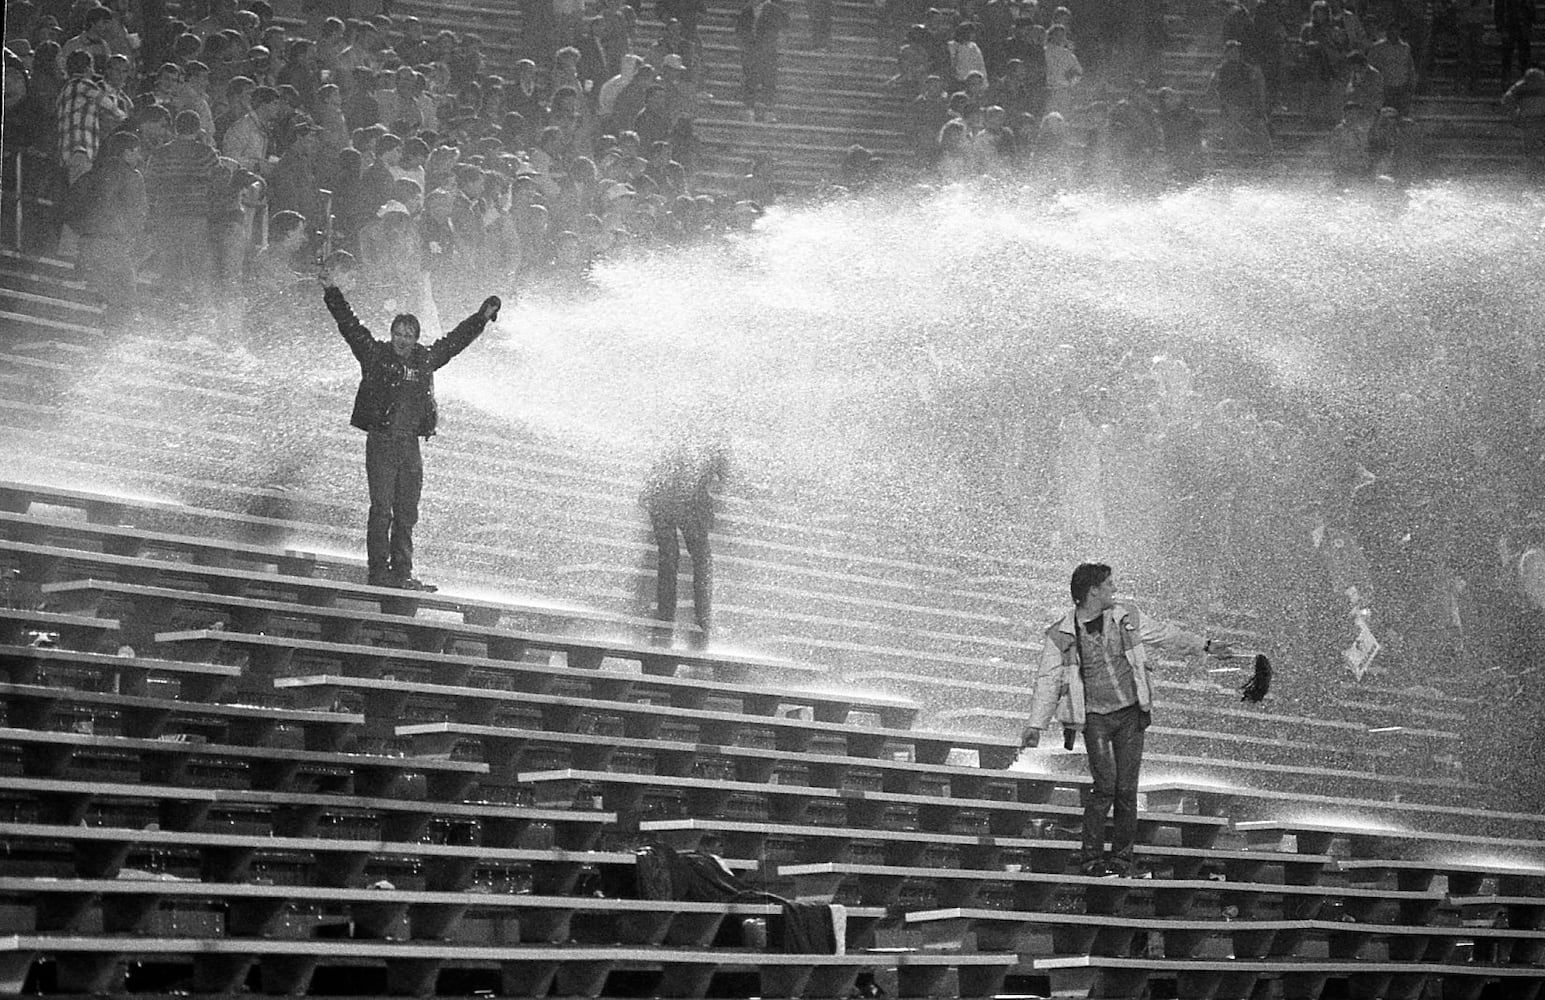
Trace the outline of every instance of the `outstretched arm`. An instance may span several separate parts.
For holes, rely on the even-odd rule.
[[[362,362],[366,360],[369,349],[374,340],[370,332],[356,317],[340,289],[324,274],[322,278],[325,304],[335,320],[340,333],[348,344],[355,356]]]
[[[465,319],[448,334],[430,346],[430,364],[433,369],[438,369],[464,350],[482,333],[488,323],[496,321],[502,302],[497,296],[490,296],[484,302],[480,309]]]

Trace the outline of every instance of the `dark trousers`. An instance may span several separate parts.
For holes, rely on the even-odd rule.
[[[707,518],[692,515],[676,518],[654,512],[651,517],[658,552],[657,565],[657,618],[666,621],[675,621],[677,601],[677,581],[680,557],[680,541],[684,541],[692,562],[694,615],[697,624],[706,631],[709,627],[711,614],[712,561],[709,540],[709,522]]]
[[[1103,855],[1106,823],[1114,804],[1114,823],[1111,842],[1111,856],[1124,861],[1131,861],[1137,833],[1137,794],[1145,731],[1150,715],[1133,705],[1110,713],[1088,712],[1086,719],[1084,738],[1093,785],[1085,801],[1081,861],[1097,859]]]
[[[366,538],[369,581],[373,584],[383,584],[394,578],[406,578],[412,576],[413,556],[412,530],[417,521],[422,485],[422,467],[419,439],[415,436],[396,437],[385,431],[372,431],[366,437],[366,470],[370,499]]]

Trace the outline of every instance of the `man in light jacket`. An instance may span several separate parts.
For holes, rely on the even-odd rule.
[[[1148,659],[1151,646],[1176,656],[1230,656],[1228,646],[1142,615],[1136,607],[1117,603],[1114,573],[1109,565],[1084,562],[1073,571],[1070,589],[1075,608],[1045,629],[1028,721],[1021,738],[1022,747],[1035,747],[1055,714],[1063,725],[1069,750],[1076,731],[1083,731],[1093,786],[1085,800],[1082,846],[1077,859],[1081,875],[1146,877],[1147,871],[1134,865],[1133,854],[1137,831],[1137,794],[1145,731],[1151,720],[1153,698]],[[1114,804],[1114,820],[1110,854],[1104,854],[1105,827]]]

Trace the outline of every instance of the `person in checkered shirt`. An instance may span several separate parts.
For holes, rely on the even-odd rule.
[[[92,76],[93,64],[91,55],[87,51],[79,50],[70,54],[66,64],[68,79],[56,98],[55,109],[57,128],[60,138],[60,158],[72,183],[89,170],[96,157],[100,137],[118,123],[117,108],[111,97]]]

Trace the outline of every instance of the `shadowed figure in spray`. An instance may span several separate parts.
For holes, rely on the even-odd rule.
[[[413,314],[399,314],[392,320],[390,341],[377,340],[357,318],[343,295],[353,275],[331,262],[320,273],[325,303],[362,369],[350,424],[367,432],[366,469],[370,502],[366,536],[369,584],[419,590],[435,589],[413,577],[413,535],[422,488],[422,465],[419,440],[435,434],[438,414],[433,388],[433,373],[469,346],[498,315],[501,300],[493,295],[446,336],[427,346],[419,343],[420,323]]]
[[[692,562],[694,618],[701,631],[693,641],[705,643],[711,625],[712,565],[710,537],[714,516],[715,492],[723,486],[728,474],[728,452],[721,436],[715,432],[707,418],[701,421],[687,419],[676,429],[648,473],[640,501],[650,519],[657,547],[656,616],[663,622],[675,622],[680,546],[684,542]]]

